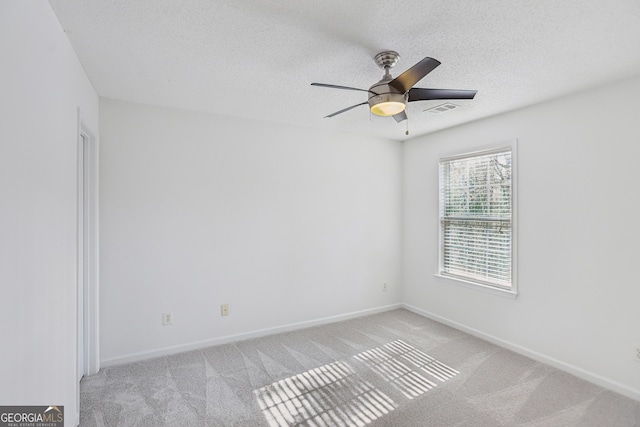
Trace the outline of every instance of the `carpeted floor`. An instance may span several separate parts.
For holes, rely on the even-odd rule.
[[[640,403],[451,328],[404,310],[396,310],[349,321],[199,350],[106,369],[81,381],[81,426],[236,426],[240,427],[331,426],[555,426],[605,427],[640,426]]]

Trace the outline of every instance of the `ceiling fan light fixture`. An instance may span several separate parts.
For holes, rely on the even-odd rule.
[[[386,93],[384,94],[372,96],[369,100],[370,109],[373,114],[384,117],[393,116],[403,112],[406,107],[404,94]]]
[[[383,117],[392,116],[400,113],[405,110],[405,104],[402,102],[391,101],[387,102],[382,102],[371,106],[371,112],[379,116],[385,116]]]

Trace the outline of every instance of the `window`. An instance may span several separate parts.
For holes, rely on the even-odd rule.
[[[515,293],[514,254],[514,174],[515,140],[513,144],[501,148],[456,156],[441,159],[439,165],[440,187],[440,258],[439,275],[473,284]]]

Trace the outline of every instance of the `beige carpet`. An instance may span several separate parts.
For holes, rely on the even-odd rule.
[[[330,426],[562,426],[599,427],[640,426],[640,403],[451,328],[404,310],[393,311],[319,327],[213,347],[132,364],[106,368],[81,382],[81,426],[237,426],[241,427]]]

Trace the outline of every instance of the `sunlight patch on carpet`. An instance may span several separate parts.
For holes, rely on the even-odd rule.
[[[457,375],[458,371],[442,363],[425,353],[401,340],[397,340],[379,347],[370,349],[353,357],[364,364],[408,398],[412,399],[418,396]]]
[[[369,383],[359,378],[351,366],[344,362],[338,361],[273,383],[255,391],[260,406],[271,427],[284,427],[305,423],[305,425],[322,427],[337,426],[364,426],[392,411],[397,405],[389,397]]]
[[[459,372],[400,339],[352,356],[356,363],[352,365],[344,361],[337,361],[278,381],[254,391],[261,409],[271,427],[286,427],[302,424],[315,427],[364,426],[394,410],[398,405],[394,400],[374,385],[358,376],[353,367],[360,366],[359,370],[370,370],[383,380],[379,385],[394,394],[394,389],[408,399],[413,399],[454,377]]]

